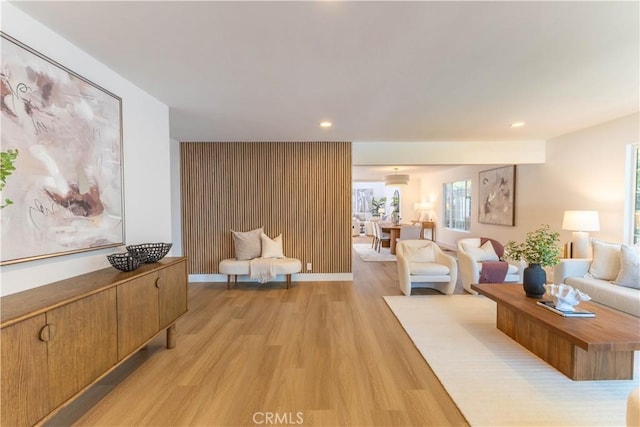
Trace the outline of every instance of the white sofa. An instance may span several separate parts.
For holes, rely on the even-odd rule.
[[[461,279],[464,289],[475,296],[477,292],[471,289],[471,284],[478,284],[480,280],[480,275],[482,271],[482,260],[490,260],[497,261],[499,257],[495,252],[493,254],[495,259],[484,258],[478,255],[477,253],[481,247],[481,238],[464,238],[457,241],[459,267]],[[522,283],[523,274],[526,263],[523,261],[518,261],[508,260],[508,267],[506,276],[504,282]],[[475,254],[467,249],[476,248]]]
[[[563,259],[554,268],[554,283],[559,284],[564,283],[582,291],[590,296],[593,301],[640,318],[640,289],[614,284],[622,268],[620,257],[620,245],[610,244],[596,241],[592,241],[594,259]],[[616,259],[616,247],[618,255]]]
[[[428,240],[403,240],[398,242],[396,250],[399,283],[400,289],[404,295],[410,296],[413,283],[421,283],[449,295],[453,294],[457,278],[457,263],[454,257],[446,254],[434,243]]]

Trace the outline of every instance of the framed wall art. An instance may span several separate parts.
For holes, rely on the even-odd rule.
[[[479,210],[478,221],[482,223],[499,225],[514,226],[515,222],[515,188],[516,166],[512,165],[479,172]]]
[[[371,209],[371,202],[373,198],[374,190],[372,189],[365,189],[360,188],[352,190],[352,198],[353,214],[365,214],[370,213]]]
[[[1,265],[121,245],[124,241],[123,167],[122,142],[122,105],[120,98],[7,35],[1,32],[1,136],[2,166],[0,219],[1,223]]]

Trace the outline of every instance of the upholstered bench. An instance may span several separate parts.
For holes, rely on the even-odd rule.
[[[237,275],[250,275],[250,260],[238,260],[235,258],[220,260],[219,267],[219,272],[227,275],[227,289],[230,289],[231,280],[231,276],[234,275],[234,284],[237,284]],[[300,272],[302,266],[300,260],[293,258],[274,258],[275,271],[277,275],[286,275],[286,288],[288,289],[291,283],[291,275]]]

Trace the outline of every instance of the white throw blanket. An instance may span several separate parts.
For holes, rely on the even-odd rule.
[[[259,283],[263,284],[271,281],[276,278],[275,263],[275,258],[255,258],[250,261],[250,279],[257,279]]]

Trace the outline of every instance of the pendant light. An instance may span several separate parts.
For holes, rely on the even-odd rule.
[[[386,175],[384,178],[385,186],[391,186],[395,187],[408,185],[409,181],[409,174],[397,174],[398,168],[394,168],[394,174]]]

